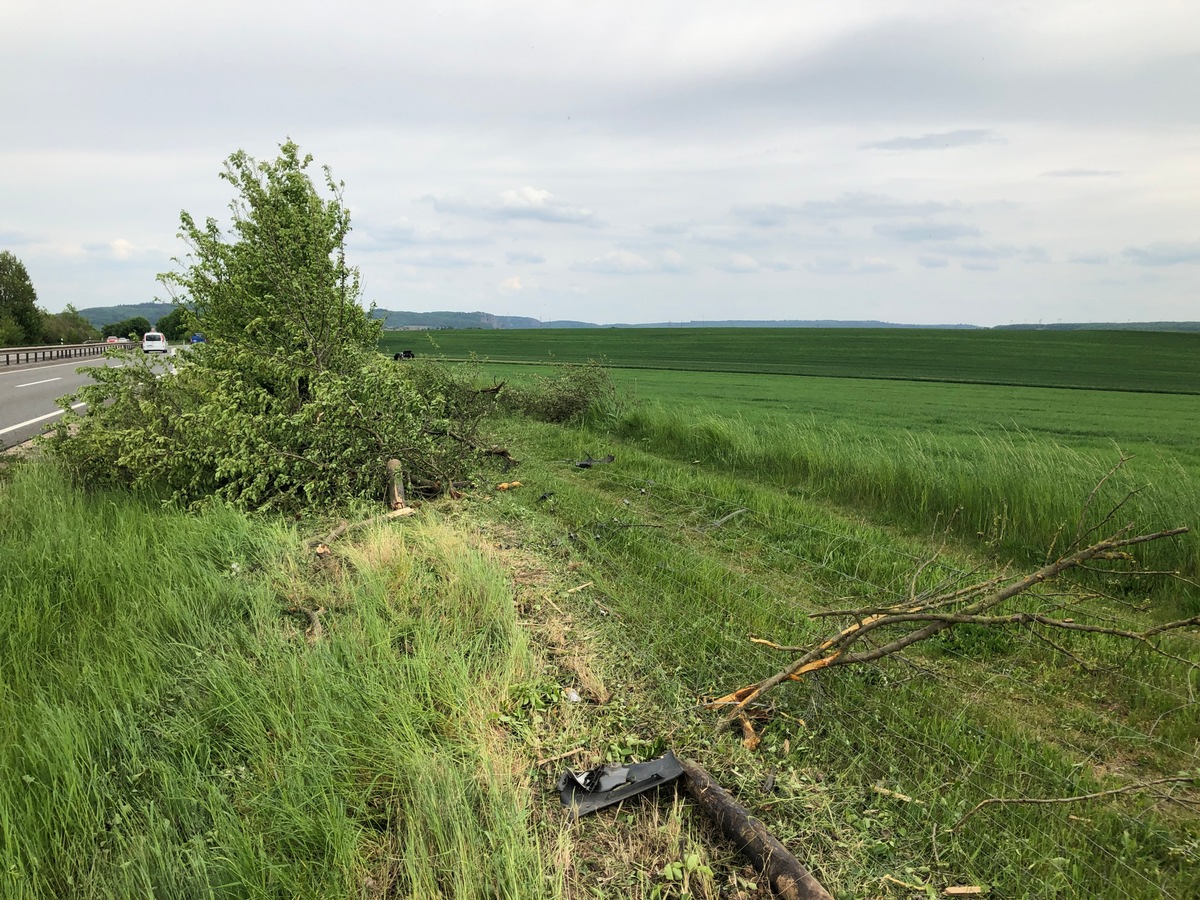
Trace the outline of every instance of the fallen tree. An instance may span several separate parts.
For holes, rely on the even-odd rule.
[[[260,162],[239,151],[229,158],[221,177],[236,189],[230,228],[181,213],[181,235],[189,250],[178,271],[159,276],[193,330],[205,333],[206,342],[170,358],[166,373],[139,353],[126,354],[121,367],[89,369],[94,381],[61,401],[65,413],[48,445],[86,483],[144,487],[193,505],[219,499],[250,509],[331,508],[354,498],[375,499],[387,486],[394,504],[404,502],[403,488],[388,470],[388,459],[398,459],[409,480],[448,484],[473,472],[489,453],[478,432],[497,395],[477,390],[473,374],[429,359],[396,367],[376,351],[380,325],[362,306],[357,270],[346,263],[345,242],[350,226],[340,184],[325,170],[324,190],[318,190],[307,170],[312,160],[289,140],[274,161]]]

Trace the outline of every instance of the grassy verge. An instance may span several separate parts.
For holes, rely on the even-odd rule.
[[[17,465],[0,487],[0,893],[7,897],[534,897],[553,892],[527,824],[527,786],[495,724],[513,685],[526,679],[532,658],[514,620],[507,579],[494,565],[430,514],[428,523],[368,534],[327,563],[315,565],[291,528],[264,524],[223,508],[190,517],[123,494],[75,494],[47,465]],[[284,614],[296,606],[323,610],[321,639],[306,640],[303,619]]]
[[[1171,789],[1183,806],[1153,788],[1081,803],[986,807],[955,830],[958,819],[985,798],[1067,798],[1197,769],[1196,672],[1185,664],[1134,652],[1114,641],[1065,641],[1056,650],[1021,632],[1002,634],[964,630],[910,653],[906,661],[856,671],[840,670],[779,689],[758,721],[763,744],[751,753],[732,732],[714,738],[702,702],[776,670],[782,658],[747,638],[761,635],[785,644],[809,644],[823,632],[808,612],[903,596],[918,565],[937,549],[937,541],[894,528],[870,515],[779,489],[762,478],[655,452],[604,433],[523,425],[513,434],[512,451],[524,459],[521,490],[499,493],[483,508],[515,544],[573,566],[578,592],[546,595],[538,605],[545,620],[577,638],[570,645],[596,647],[607,702],[549,708],[527,737],[546,756],[586,747],[585,761],[652,755],[667,745],[701,760],[802,857],[839,897],[905,896],[889,877],[938,893],[947,885],[984,884],[1003,897],[1190,897],[1200,888],[1194,784]],[[671,813],[661,804],[598,817],[573,831],[573,882],[579,896],[675,896],[659,874],[665,858],[653,849],[624,878],[611,871],[609,860],[648,828],[648,809]],[[737,892],[747,876],[728,847],[708,839],[700,850],[715,876],[693,883],[694,897]],[[1161,612],[1095,597],[1072,607],[1075,614],[1136,624],[1154,622]],[[987,570],[1003,560],[943,548],[942,567]],[[1181,636],[1167,645],[1172,652],[1200,661],[1196,640]],[[617,462],[581,471],[569,461],[609,452]],[[577,676],[579,693],[595,696]]]

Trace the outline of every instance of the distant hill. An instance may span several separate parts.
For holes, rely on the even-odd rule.
[[[426,313],[377,309],[372,314],[374,318],[383,319],[385,329],[423,328],[496,329],[557,328],[597,328],[596,324],[569,320],[546,322],[530,317],[500,316],[480,311],[468,312],[439,311]]]
[[[870,320],[737,320],[699,321],[693,320],[685,322],[663,322],[634,325],[619,325],[610,327],[660,327],[747,328],[876,328],[939,329],[978,329],[982,326],[966,324],[948,324],[918,325]]]
[[[966,324],[917,325],[870,320],[731,320],[601,324],[571,320],[541,320],[531,317],[501,316],[481,311],[467,312],[447,311],[419,312],[376,309],[371,315],[382,320],[387,330],[419,329],[473,329],[494,330],[551,328],[560,329],[631,328],[860,328],[883,329],[981,329],[981,326]],[[1130,322],[1126,323],[1090,323],[1014,324],[997,326],[992,330],[1040,330],[1061,331],[1094,330],[1172,332],[1200,332],[1200,322]],[[97,328],[136,316],[143,316],[153,324],[173,310],[173,304],[162,302],[144,303],[82,309],[78,311]]]
[[[1015,324],[995,326],[995,330],[1035,330],[1058,331],[1093,330],[1171,332],[1200,332],[1200,322],[1128,322],[1124,323],[1064,323],[1042,324]]]
[[[144,303],[82,309],[78,312],[95,327],[101,330],[104,326],[139,316],[145,318],[153,325],[161,318],[172,312],[175,308],[173,304],[164,302],[149,302]]]

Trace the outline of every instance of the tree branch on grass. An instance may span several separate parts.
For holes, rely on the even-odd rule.
[[[1195,782],[1198,778],[1193,775],[1168,777],[1135,783],[1118,788],[1069,797],[1055,798],[990,798],[980,802],[957,821],[950,830],[955,831],[984,806],[998,804],[1051,805],[1085,801],[1144,789],[1161,784]],[[1176,799],[1164,794],[1161,799],[1172,800]]]
[[[813,614],[812,618],[835,616],[853,619],[852,623],[814,647],[784,647],[757,637],[750,640],[784,652],[802,654],[787,666],[763,680],[712,702],[709,707],[730,709],[720,727],[744,719],[747,707],[776,685],[826,667],[867,663],[893,655],[958,624],[991,627],[1021,626],[1072,631],[1117,637],[1142,643],[1154,652],[1196,668],[1196,664],[1168,652],[1150,640],[1168,632],[1200,626],[1200,616],[1173,621],[1138,632],[1107,625],[1094,625],[1026,610],[1002,612],[1003,605],[1068,571],[1095,560],[1132,561],[1131,547],[1184,534],[1190,529],[1179,527],[1138,535],[1131,534],[1133,526],[1129,524],[1107,538],[1069,553],[1021,577],[1000,576],[957,589],[947,584],[942,592],[928,592],[912,598],[916,578],[910,586],[910,596],[904,603]],[[869,649],[858,649],[867,638],[883,637],[883,641]]]

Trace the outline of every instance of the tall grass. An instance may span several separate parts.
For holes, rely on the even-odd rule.
[[[955,831],[952,826],[979,802],[989,798],[1063,798],[1182,771],[1196,771],[1197,706],[1189,701],[1198,679],[1188,663],[1131,650],[1127,642],[1055,635],[1056,649],[1023,632],[961,631],[910,649],[898,663],[823,672],[780,687],[754,714],[762,745],[747,753],[737,733],[712,734],[717,714],[703,710],[704,701],[769,675],[795,655],[770,650],[750,637],[808,648],[839,626],[808,615],[817,610],[873,605],[906,597],[912,579],[975,572],[981,579],[1007,562],[943,542],[928,529],[906,533],[857,508],[848,510],[797,491],[740,457],[713,458],[726,444],[692,443],[693,457],[584,430],[552,429],[527,422],[514,426],[509,445],[522,460],[523,491],[498,494],[485,509],[562,554],[569,546],[577,579],[591,585],[585,593],[556,597],[556,617],[574,596],[582,599],[569,613],[603,638],[603,652],[622,680],[613,704],[623,734],[697,758],[739,791],[740,800],[809,865],[838,898],[891,896],[885,875],[940,891],[949,884],[987,884],[1002,897],[1191,897],[1200,889],[1195,810],[1158,803],[1153,796],[1102,798],[1091,803],[986,807]],[[1028,603],[1068,604],[1072,615],[1141,628],[1155,612],[1053,593]],[[580,471],[568,461],[602,451],[615,454],[614,463]],[[1183,636],[1165,648],[1189,660],[1198,659],[1195,640]],[[655,696],[649,703],[626,686],[643,686]],[[937,552],[945,568],[921,565]]]
[[[1042,438],[1028,438],[1019,432],[947,438],[934,434],[890,429],[881,433],[860,425],[799,420],[752,423],[739,416],[697,415],[691,410],[644,405],[623,415],[618,430],[621,436],[672,457],[697,459],[710,467],[757,478],[803,495],[861,509],[921,532],[948,526],[972,540],[977,536],[1003,556],[1032,561],[1071,543],[1079,529],[1094,526],[1132,491],[1112,525],[1133,521],[1141,531],[1200,523],[1200,484],[1167,456],[1140,458],[1114,474],[1088,503],[1093,490],[1121,456],[1115,445],[1110,453],[1068,447]],[[1181,539],[1148,545],[1142,558],[1149,568],[1178,570],[1193,578],[1200,570],[1200,536],[1194,532]]]
[[[455,533],[432,524],[370,535],[336,562],[314,570],[293,531],[220,508],[193,517],[124,495],[73,492],[54,468],[23,464],[0,489],[0,896],[19,898],[104,897],[537,897],[548,892],[536,843],[526,827],[527,800],[491,721],[529,665],[529,649],[516,631],[504,577]],[[286,607],[324,607],[324,637],[311,645]]]

